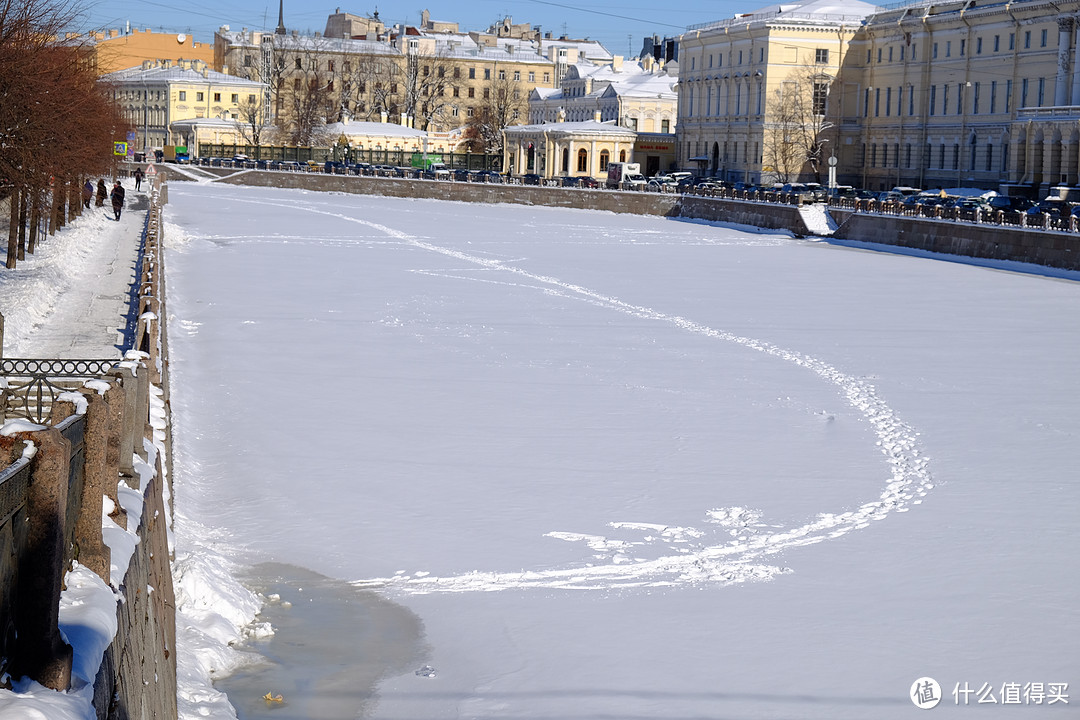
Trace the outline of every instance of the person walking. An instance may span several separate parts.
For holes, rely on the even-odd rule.
[[[89,209],[91,200],[93,199],[95,192],[94,186],[91,180],[87,179],[82,189],[83,207]]]
[[[95,207],[103,207],[105,200],[108,196],[108,191],[104,179],[99,179],[97,186],[96,200]]]
[[[115,218],[118,222],[120,219],[123,207],[125,195],[125,190],[118,179],[116,180],[111,193],[111,201],[113,210],[115,214]]]
[[[141,186],[142,181],[145,176],[144,172],[141,168],[137,168],[133,175],[135,182],[135,187],[136,191],[139,191]]]

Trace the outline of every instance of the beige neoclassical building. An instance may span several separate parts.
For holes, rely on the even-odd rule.
[[[1080,2],[1031,1],[981,5],[975,2],[919,3],[875,14],[850,47],[850,73],[845,70],[837,133],[841,175],[854,183],[876,189],[903,183],[923,187],[981,187],[1044,197],[1052,185],[1080,185]]]
[[[505,128],[505,153],[504,166],[512,174],[534,173],[546,178],[566,176],[606,178],[609,162],[634,162],[634,146],[637,134],[634,130],[594,119],[594,120],[512,126]]]
[[[810,87],[811,109],[800,116],[815,136],[816,167],[803,153],[799,179],[825,180],[822,161],[835,156],[838,182],[878,190],[902,184],[926,188],[978,187],[1041,198],[1055,185],[1080,185],[1080,0],[1033,0],[980,4],[977,0],[919,1],[882,9],[854,1],[840,5],[818,0],[779,6],[701,26],[681,37],[678,163],[684,168],[736,180],[767,182],[776,176],[785,146],[774,138],[789,138],[796,144],[798,123],[789,122],[784,133],[775,100],[800,83]]]

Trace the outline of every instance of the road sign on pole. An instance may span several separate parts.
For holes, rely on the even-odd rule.
[[[127,155],[128,151],[128,142],[114,142],[114,155],[121,156]]]

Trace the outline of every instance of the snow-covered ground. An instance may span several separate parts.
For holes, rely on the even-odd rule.
[[[332,596],[341,615],[311,613],[302,635],[338,634],[345,647],[362,633],[405,648],[343,693],[339,667],[315,679],[300,637],[286,648],[261,646],[290,672],[234,685],[232,700],[244,716],[419,718],[900,718],[918,711],[908,695],[917,678],[934,677],[944,697],[936,713],[1003,717],[1070,714],[1080,699],[1061,698],[1080,683],[1075,454],[1080,428],[1078,274],[1055,278],[691,222],[546,208],[474,205],[173,182],[167,216],[178,559],[208,619],[244,594],[218,581],[219,605],[199,586],[221,557],[271,599],[263,619],[277,625]],[[221,648],[251,605],[220,616],[217,636],[188,634],[180,657],[188,678],[230,665]],[[188,688],[182,709],[196,718],[199,702],[223,717],[224,701]],[[281,580],[281,563],[325,576],[319,583]]]

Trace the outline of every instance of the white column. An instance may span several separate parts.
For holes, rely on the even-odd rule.
[[[1067,83],[1070,60],[1069,52],[1073,31],[1074,21],[1072,17],[1059,17],[1057,21],[1059,29],[1059,46],[1054,106],[1065,106],[1069,101],[1069,95],[1070,87]]]
[[[1080,38],[1078,38],[1074,45],[1074,57],[1072,67],[1070,105],[1075,105],[1080,104]],[[1076,28],[1076,32],[1080,34],[1080,23],[1073,23]]]

